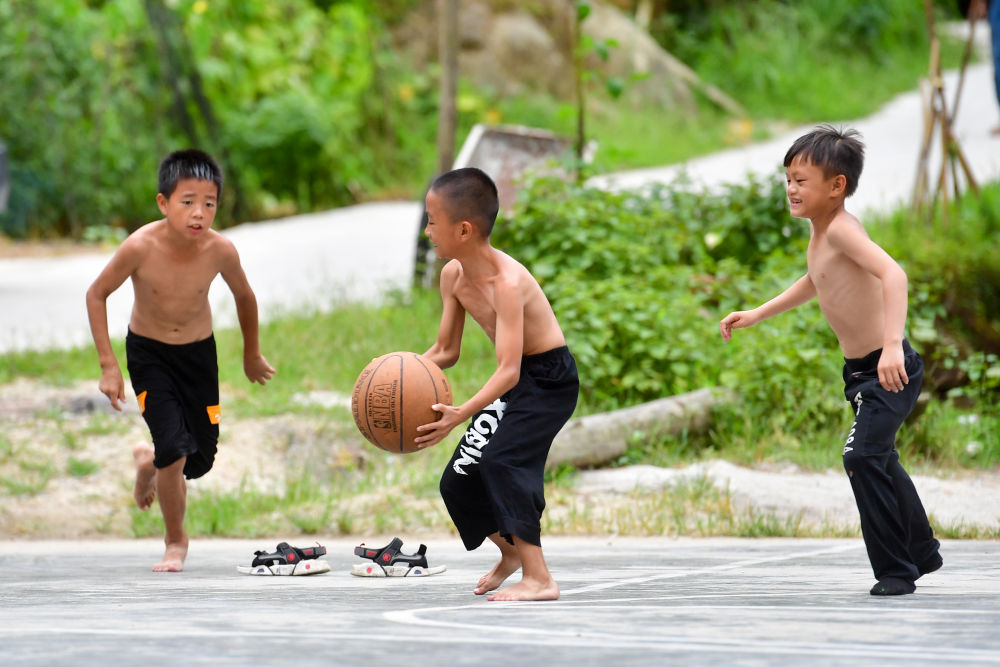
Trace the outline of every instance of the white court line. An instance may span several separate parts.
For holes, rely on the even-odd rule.
[[[767,563],[774,563],[797,559],[844,552],[862,547],[864,543],[843,545],[814,551],[777,556],[764,557],[702,568],[694,570],[684,570],[651,576],[635,577],[605,582],[568,590],[561,592],[561,596],[571,595],[607,589],[625,585],[643,583],[653,581],[691,576],[735,569]]]
[[[495,610],[511,610],[526,606],[539,610],[579,605],[595,611],[603,609],[636,611],[644,607],[620,604],[627,601],[646,602],[656,599],[678,599],[698,596],[659,596],[614,600],[615,604],[605,605],[584,600],[577,602],[561,600],[540,605],[534,602],[513,602],[487,607],[477,604],[417,608],[382,613],[383,618],[397,623],[457,631],[470,631],[494,644],[496,634],[517,634],[519,642],[544,645],[591,646],[602,648],[655,648],[706,653],[755,653],[767,655],[801,655],[921,660],[1000,662],[1000,655],[994,650],[967,649],[932,646],[863,645],[839,646],[830,644],[765,640],[756,641],[743,638],[728,641],[719,639],[704,642],[639,635],[610,634],[590,632],[576,628],[567,632],[545,627],[504,626],[456,622],[421,618],[420,614],[490,609]],[[602,590],[624,585],[724,571],[755,565],[840,553],[859,548],[862,544],[850,544],[806,552],[742,560],[737,562],[646,577],[635,577],[564,591],[563,595]],[[756,609],[806,611],[864,612],[883,615],[886,610],[866,607],[824,607],[767,605]],[[680,614],[697,609],[726,610],[745,610],[746,606],[730,605],[705,605],[675,609]],[[979,614],[975,611],[934,609],[929,612]],[[661,606],[648,607],[661,615],[666,609]],[[747,597],[764,597],[756,594],[741,594]]]

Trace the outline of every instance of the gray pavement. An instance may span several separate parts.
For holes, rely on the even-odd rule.
[[[885,212],[910,203],[912,199],[924,125],[920,95],[915,91],[899,95],[874,114],[866,118],[834,124],[853,127],[861,132],[866,148],[865,163],[856,194],[847,201],[847,209],[865,218],[872,213]],[[616,189],[640,188],[651,183],[670,183],[683,173],[696,185],[710,187],[720,184],[742,182],[749,173],[784,180],[778,170],[786,152],[795,139],[815,127],[810,124],[791,129],[766,141],[722,151],[681,164],[603,175],[590,180],[597,187]],[[1000,138],[990,136],[990,129],[997,126],[1000,114],[994,89],[992,64],[988,62],[968,67],[953,130],[977,180],[982,183],[1000,180]],[[950,71],[943,76],[948,105],[952,106],[959,73]],[[937,136],[932,145],[930,164],[934,175],[940,167],[940,140]]]
[[[386,202],[359,205],[336,210],[265,222],[244,224],[222,232],[235,243],[246,273],[256,295],[262,320],[305,309],[325,310],[342,302],[374,299],[388,291],[409,288],[421,206],[415,202]],[[114,253],[110,251],[65,257],[0,259],[0,354],[9,351],[85,345],[91,341],[85,303],[85,292]],[[131,284],[127,280],[108,300],[109,331],[112,337],[125,337],[133,299]],[[210,299],[218,329],[236,326],[235,304],[221,276],[211,286]]]
[[[861,540],[754,539],[552,538],[545,540],[546,556],[563,592],[560,601],[539,603],[495,603],[470,593],[476,579],[492,565],[493,547],[466,553],[456,537],[428,540],[430,563],[448,565],[446,573],[422,579],[362,579],[349,575],[355,542],[320,539],[330,550],[331,573],[306,577],[263,578],[237,574],[235,565],[274,541],[217,540],[193,541],[184,574],[157,574],[148,570],[163,552],[156,540],[92,542],[21,542],[0,544],[0,659],[3,664],[62,665],[120,664],[359,665],[484,665],[502,662],[517,665],[883,665],[999,664],[1000,660],[1000,542],[944,542],[945,567],[919,581],[916,595],[877,599],[866,593],[873,580]]]

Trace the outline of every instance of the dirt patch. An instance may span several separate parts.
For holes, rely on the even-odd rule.
[[[132,450],[136,443],[149,443],[149,435],[133,396],[129,395],[124,413],[114,412],[92,381],[58,389],[35,381],[20,380],[0,387],[0,537],[70,538],[100,535],[130,535],[134,470]],[[325,416],[290,415],[249,419],[234,419],[224,422],[215,467],[206,477],[188,482],[190,493],[226,493],[248,488],[263,493],[283,494],[290,474],[313,473],[320,477],[331,469],[354,463],[365,456],[357,442],[343,436],[339,425]]]
[[[83,243],[66,240],[58,240],[38,241],[34,240],[22,241],[14,241],[0,234],[0,259],[51,257],[61,257],[84,254],[97,254],[106,253],[113,249],[117,246],[97,243]]]
[[[124,413],[113,412],[92,381],[58,389],[36,381],[21,380],[0,387],[0,537],[60,538],[131,535],[134,470],[131,452],[135,444],[148,442],[148,432],[131,395]],[[570,487],[553,490],[549,511],[553,517],[566,512],[586,513],[633,502],[635,491],[654,491],[679,482],[706,479],[727,493],[733,508],[795,518],[805,526],[856,531],[858,517],[849,484],[841,471],[809,472],[790,466],[747,469],[720,460],[673,469],[644,466],[582,471]],[[338,469],[365,463],[368,451],[350,425],[318,410],[310,415],[292,414],[259,418],[235,418],[224,420],[216,465],[206,477],[189,482],[190,493],[228,493],[246,489],[283,496],[290,480],[308,473],[320,481],[332,479]],[[1000,472],[983,471],[912,476],[928,512],[941,524],[996,530],[1000,519]],[[392,512],[379,489],[345,500],[338,507],[338,532],[385,529],[374,516]],[[407,508],[410,524],[417,523],[416,509],[432,517],[432,527],[448,529],[447,519],[436,497],[432,500],[409,498]]]

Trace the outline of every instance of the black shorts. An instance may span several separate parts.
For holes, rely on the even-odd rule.
[[[199,477],[211,470],[217,450],[220,417],[217,356],[214,336],[190,344],[172,345],[135,334],[130,330],[126,337],[127,367],[140,409],[151,433],[155,453],[154,467],[163,468],[186,456],[184,474],[189,480]]]
[[[529,543],[540,546],[540,519],[545,506],[544,493],[544,467],[553,439],[573,413],[578,399],[579,381],[575,361],[568,348],[564,346],[542,353],[522,357],[520,379],[515,387],[474,416],[443,474],[440,483],[442,498],[467,549],[476,549],[489,534],[498,533],[509,541],[514,535]]]

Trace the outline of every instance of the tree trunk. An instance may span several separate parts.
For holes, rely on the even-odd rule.
[[[571,420],[557,435],[548,456],[546,467],[550,468],[565,464],[577,467],[593,467],[612,461],[622,455],[638,436],[644,442],[666,435],[675,435],[684,431],[697,432],[705,430],[710,424],[712,410],[716,404],[733,398],[727,391],[718,389],[701,389],[696,391],[606,413],[591,415]]]
[[[438,0],[439,30],[439,56],[441,71],[439,103],[439,114],[437,134],[437,173],[441,174],[450,171],[454,162],[456,123],[456,101],[458,66],[458,0]]]

